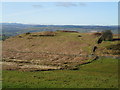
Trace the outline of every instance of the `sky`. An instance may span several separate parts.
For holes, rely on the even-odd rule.
[[[62,24],[71,25],[117,25],[118,23],[118,3],[116,2],[3,2],[2,5],[2,22],[15,23],[35,24],[46,24],[51,25],[49,24],[60,25],[64,25]]]

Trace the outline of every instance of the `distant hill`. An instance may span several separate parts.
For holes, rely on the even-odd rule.
[[[34,25],[28,24],[14,23],[0,23],[1,26],[2,24],[2,30],[1,30],[3,34],[5,34],[7,36],[13,36],[24,33],[29,32],[34,32],[49,31],[64,30],[68,30],[72,31],[70,30],[74,31],[72,30],[77,31],[82,33],[86,33],[94,31],[99,32],[103,31],[104,30],[112,30],[113,33],[116,34],[118,33],[118,27],[116,26],[99,26],[85,25],[86,26],[82,25],[81,26],[79,25]]]

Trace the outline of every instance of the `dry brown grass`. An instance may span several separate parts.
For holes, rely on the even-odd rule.
[[[97,33],[99,32],[95,33],[92,33],[92,35],[99,36],[103,35],[101,34],[103,33]]]
[[[10,62],[26,63],[30,63],[40,65],[51,66],[49,65],[55,66],[59,66],[63,68],[70,67],[70,68],[85,62],[89,59],[91,59],[94,57],[88,58],[90,57],[83,57],[91,53],[90,50],[92,50],[92,46],[96,43],[97,37],[96,38],[92,35],[79,33],[53,32],[40,32],[36,33],[32,33],[25,35],[27,34],[22,34],[18,36],[12,37],[8,39],[3,42],[3,58],[7,59],[4,61],[8,61],[11,60]],[[54,37],[46,37],[50,35],[54,35]],[[45,37],[41,37],[40,35],[46,35]],[[80,35],[83,37],[78,37],[78,35]],[[35,37],[32,35],[36,35],[36,37]],[[78,55],[83,55],[81,56]],[[20,60],[22,61],[19,61]]]
[[[5,70],[13,70],[26,71],[43,71],[44,69],[44,71],[48,70],[52,70],[61,69],[61,67],[53,66],[42,65],[28,64],[23,63],[21,64],[22,63],[8,62],[4,62],[2,63],[3,67],[2,69]]]

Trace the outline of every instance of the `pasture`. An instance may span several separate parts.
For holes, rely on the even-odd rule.
[[[14,71],[10,71],[4,70],[3,73],[3,88],[118,88],[118,61],[117,59],[107,58],[101,58],[93,62],[88,64],[82,65],[79,66],[79,70],[60,70],[46,71],[30,72]]]

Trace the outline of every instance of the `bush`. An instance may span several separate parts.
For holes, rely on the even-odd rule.
[[[112,41],[113,39],[113,35],[111,31],[112,30],[105,30],[107,31],[103,31],[102,34],[101,39],[105,41]]]
[[[27,32],[26,35],[30,34],[30,32]]]
[[[78,35],[78,37],[83,37],[80,35]]]

